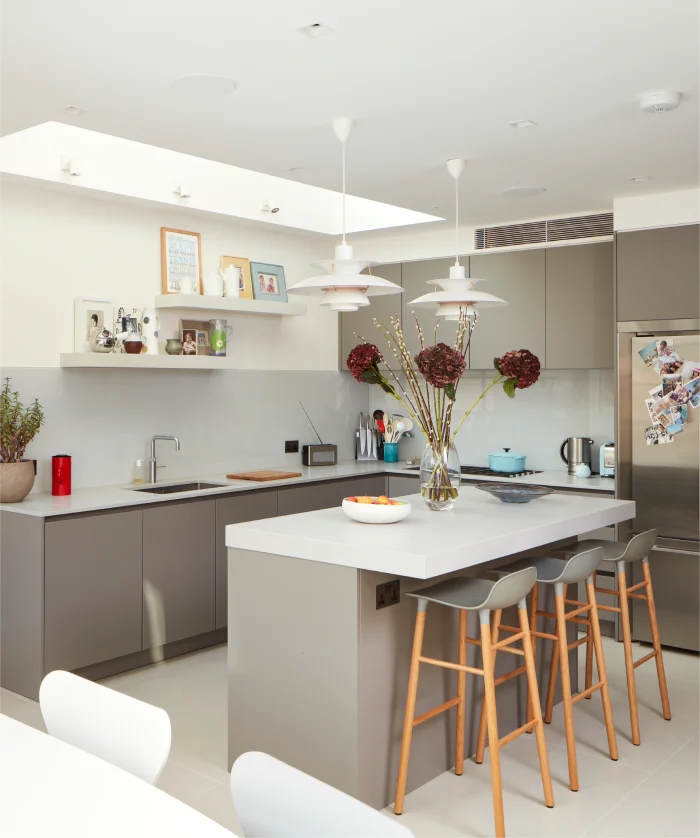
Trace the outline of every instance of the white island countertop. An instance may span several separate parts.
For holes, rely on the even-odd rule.
[[[553,494],[525,504],[508,504],[465,484],[452,511],[431,512],[419,495],[406,496],[412,502],[412,513],[404,521],[389,525],[366,525],[350,520],[339,507],[330,509],[232,525],[226,527],[226,543],[228,547],[417,578],[427,579],[524,551],[633,518],[635,514],[635,502],[579,496],[575,494]],[[236,560],[233,552],[228,560]]]

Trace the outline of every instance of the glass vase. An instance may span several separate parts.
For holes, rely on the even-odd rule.
[[[425,448],[421,459],[420,474],[421,494],[428,507],[435,511],[445,511],[453,507],[461,486],[461,473],[459,457],[455,447],[451,444],[440,449],[434,449],[429,442]]]

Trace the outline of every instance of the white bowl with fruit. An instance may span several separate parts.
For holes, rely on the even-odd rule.
[[[342,508],[346,515],[352,519],[361,523],[380,524],[396,523],[406,518],[411,513],[411,504],[407,501],[390,499],[386,496],[373,497],[369,496],[354,496],[343,499]]]

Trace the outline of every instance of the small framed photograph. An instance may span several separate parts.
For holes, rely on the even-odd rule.
[[[680,373],[676,373],[672,374],[661,374],[662,384],[662,395],[665,396],[670,394],[682,386],[682,377]]]
[[[251,267],[253,294],[254,299],[258,300],[287,301],[287,297],[284,268],[280,266],[263,263],[251,262]]]
[[[197,355],[210,355],[209,325],[208,321],[190,320],[181,320],[179,322],[181,332],[194,330],[196,333]]]
[[[224,255],[220,255],[220,265],[221,271],[225,273],[227,269],[232,266],[237,270],[239,285],[239,297],[246,299],[253,299],[253,292],[251,274],[251,262],[246,258]]]
[[[106,327],[109,331],[113,333],[113,302],[106,300],[92,300],[81,298],[75,298],[74,305],[74,352],[81,353],[90,351],[91,339]]]
[[[197,233],[167,228],[161,228],[162,288],[162,294],[193,293],[202,294],[201,243],[201,235]]]
[[[198,351],[197,336],[198,334],[196,329],[183,329],[181,332],[181,338],[183,347],[182,354],[185,355],[197,355]]]

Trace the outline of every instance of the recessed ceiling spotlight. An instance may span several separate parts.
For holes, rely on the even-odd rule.
[[[310,38],[317,39],[331,34],[334,30],[322,23],[318,22],[300,28],[298,31]]]
[[[629,178],[630,181],[636,183],[644,182],[652,180],[650,176],[641,175],[643,176],[633,176]]]
[[[294,166],[286,169],[286,171],[290,173],[297,174],[308,171],[308,168],[303,166]]]
[[[509,123],[512,128],[521,129],[533,127],[537,125],[535,121],[528,119],[520,120]]]
[[[677,109],[681,101],[681,95],[678,91],[664,90],[660,90],[644,95],[640,100],[640,107],[643,111],[654,114],[658,114]]]
[[[205,74],[193,74],[180,77],[174,80],[170,86],[172,90],[182,95],[195,97],[208,96],[223,96],[231,94],[236,90],[237,86],[236,82],[229,78]]]
[[[88,111],[90,110],[76,106],[69,106],[65,108],[64,107],[63,112],[72,116],[81,116],[90,112]]]
[[[520,197],[530,197],[539,195],[546,192],[546,188],[537,186],[523,186],[519,187],[514,187],[508,188],[503,191],[503,194],[507,196]]]

